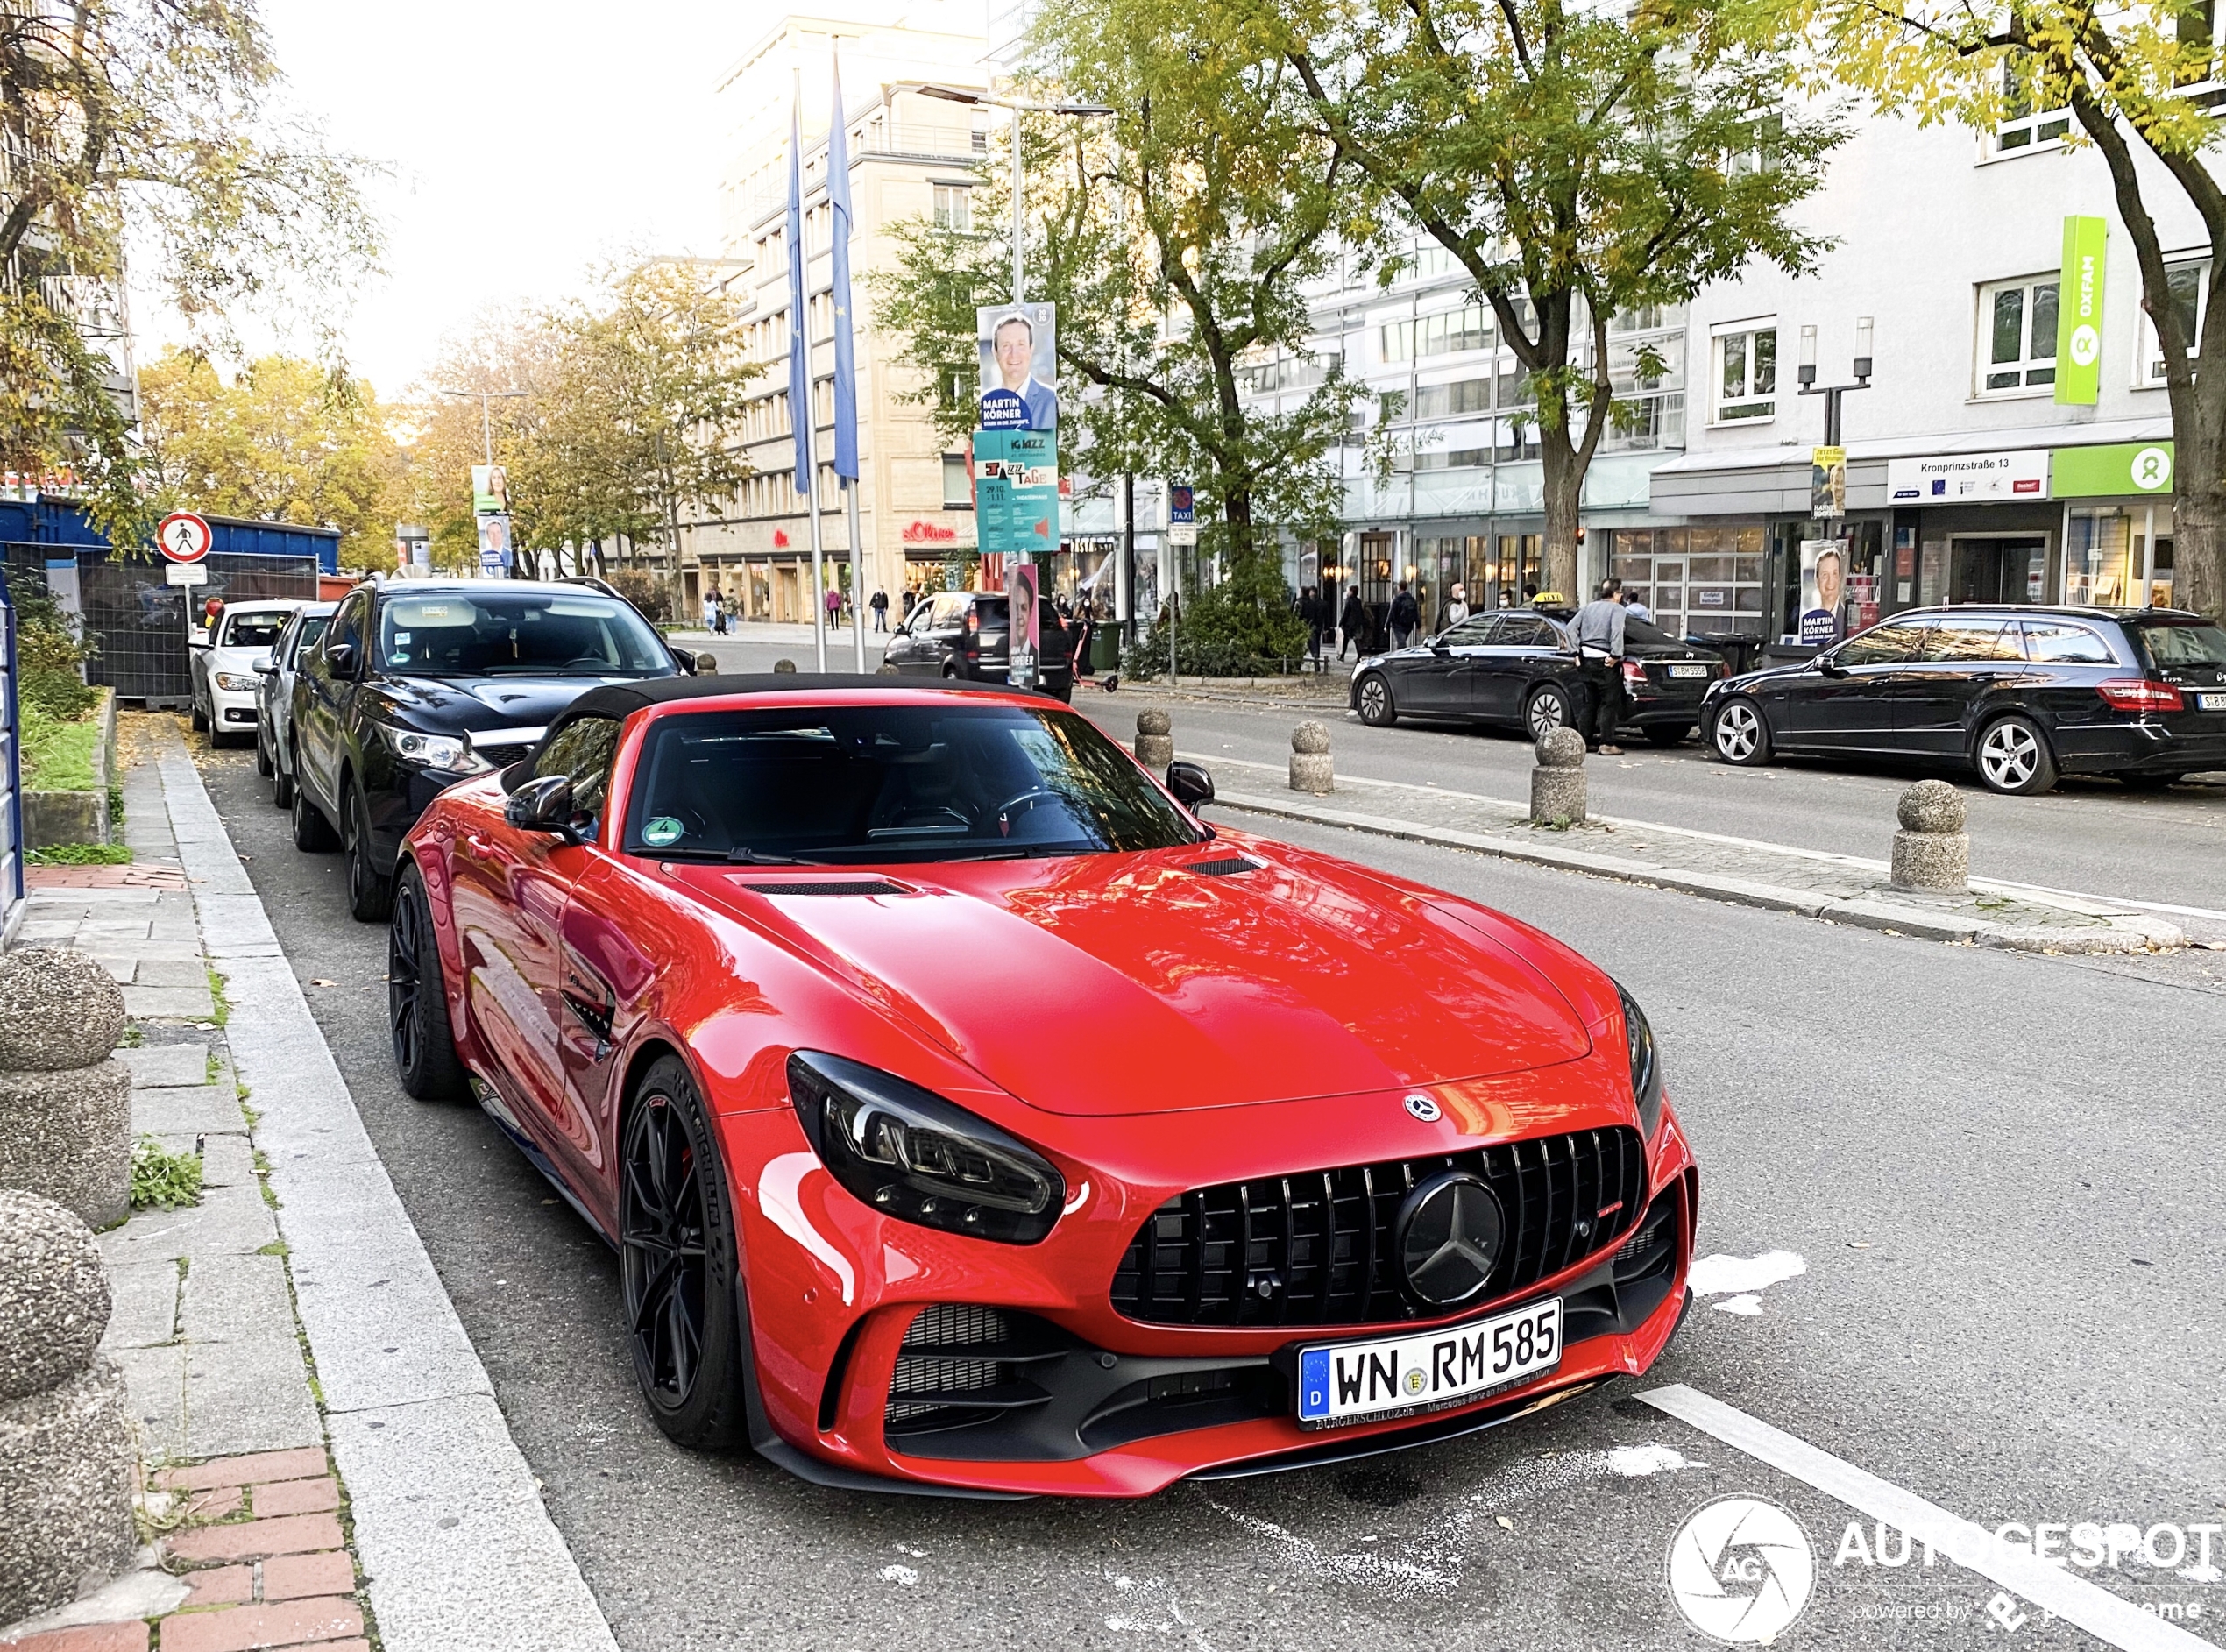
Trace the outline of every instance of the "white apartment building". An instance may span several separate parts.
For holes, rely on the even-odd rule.
[[[735,613],[783,620],[810,618],[810,516],[793,483],[793,424],[787,388],[790,332],[785,230],[792,89],[801,86],[807,307],[811,327],[819,507],[831,580],[847,579],[852,557],[842,494],[833,479],[833,314],[826,177],[833,50],[840,47],[854,226],[851,248],[858,375],[861,590],[885,589],[899,614],[905,589],[939,585],[946,561],[974,549],[973,516],[964,452],[944,452],[923,407],[899,400],[918,383],[870,328],[867,274],[893,261],[892,223],[932,215],[964,224],[973,164],[987,150],[986,112],[904,89],[925,82],[982,88],[984,41],[980,0],[869,0],[845,5],[841,18],[798,13],[781,17],[716,83],[733,158],[721,183],[720,225],[729,287],[743,295],[750,351],[765,367],[738,433],[753,473],[727,511],[684,524],[693,601],[715,585]]]

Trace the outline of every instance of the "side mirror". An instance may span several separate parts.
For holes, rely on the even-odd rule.
[[[522,783],[506,800],[504,812],[507,824],[521,830],[570,834],[573,812],[571,779],[564,775],[546,776]]]
[[[683,674],[693,674],[698,669],[698,656],[695,651],[677,646],[668,645]]]
[[[329,647],[326,651],[328,664],[334,676],[351,678],[355,674],[358,663],[358,652],[355,645],[348,642],[338,642]]]
[[[275,656],[268,653],[256,657],[252,668],[256,673],[266,676],[274,675],[277,670]]]
[[[1815,662],[1816,667],[1823,676],[1832,678],[1841,678],[1849,675],[1848,669],[1829,656],[1819,656]]]
[[[1443,637],[1440,636],[1430,640],[1428,644],[1434,656],[1440,658],[1450,658],[1451,655],[1451,649]]]
[[[1215,784],[1209,771],[1202,766],[1192,762],[1178,761],[1170,764],[1166,775],[1167,788],[1173,796],[1186,807],[1194,809],[1215,800]]]
[[[699,651],[695,655],[693,669],[696,675],[717,675],[720,669],[715,656],[705,651]]]

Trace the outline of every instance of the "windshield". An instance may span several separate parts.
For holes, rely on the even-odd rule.
[[[2206,665],[2226,666],[2226,631],[2214,624],[2143,624],[2137,627],[2153,662],[2159,668]]]
[[[268,649],[276,644],[292,614],[290,611],[264,611],[229,615],[223,646],[233,648]]]
[[[399,596],[387,601],[382,610],[376,664],[384,670],[434,676],[521,675],[597,677],[669,675],[676,669],[660,641],[634,608],[622,601],[592,592],[505,592],[498,589]]]
[[[648,737],[629,806],[625,841],[627,853],[713,858],[794,858],[829,864],[1147,850],[1201,841],[1201,835],[1124,753],[1085,719],[1065,709],[939,704],[826,706],[680,714],[658,719]]]

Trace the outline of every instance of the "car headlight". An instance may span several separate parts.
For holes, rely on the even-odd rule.
[[[406,762],[452,774],[467,774],[484,766],[464,739],[430,734],[406,729],[386,728],[382,731],[396,755]]]
[[[230,692],[252,692],[259,687],[259,678],[254,675],[219,671],[214,674],[215,684],[221,690]]]
[[[1034,1244],[1048,1235],[1060,1213],[1066,1189],[1060,1172],[1024,1143],[939,1095],[884,1072],[837,1056],[798,1051],[786,1063],[792,1102],[814,1152],[842,1186],[866,1204],[897,1218],[947,1231],[1011,1244]]]
[[[1650,1024],[1634,999],[1619,984],[1618,990],[1623,1014],[1632,1081],[1642,1134],[1650,1143],[1662,1117],[1664,1091],[1658,1053]]]

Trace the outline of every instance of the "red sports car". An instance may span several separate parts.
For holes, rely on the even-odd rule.
[[[1211,778],[1179,762],[1163,786],[1082,716],[1022,691],[786,676],[665,680],[594,689],[573,703],[528,761],[444,791],[406,840],[392,927],[390,1014],[402,1082],[423,1098],[471,1093],[619,1254],[634,1363],[652,1415],[684,1445],[755,1449],[823,1484],[987,1495],[1149,1493],[1180,1478],[1251,1473],[1362,1457],[1486,1428],[1652,1365],[1684,1311],[1698,1180],[1643,1016],[1610,977],[1547,936],[1474,904],[1322,854],[1202,823]]]

